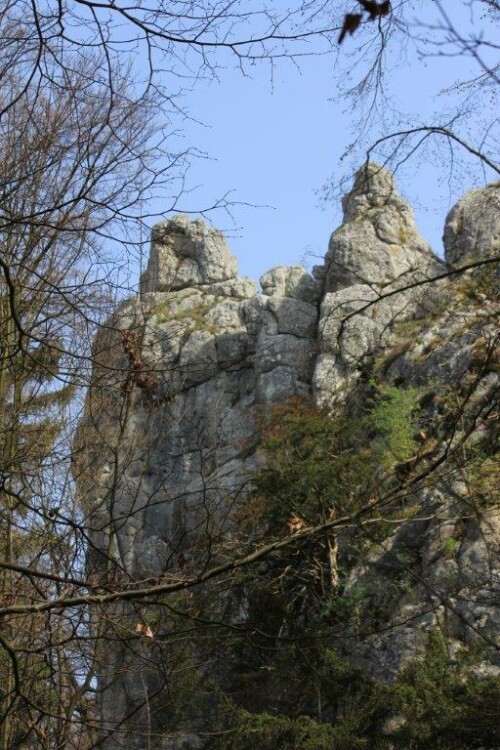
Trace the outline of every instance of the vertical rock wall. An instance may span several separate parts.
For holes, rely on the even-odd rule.
[[[359,171],[352,192],[343,200],[344,222],[332,235],[324,264],[311,276],[299,267],[279,267],[262,276],[260,293],[252,280],[237,278],[235,261],[220,232],[180,215],[153,227],[150,261],[141,281],[141,294],[123,304],[96,338],[93,383],[75,443],[75,470],[82,506],[92,527],[88,573],[96,582],[117,577],[123,586],[181,576],[186,568],[199,573],[241,545],[235,518],[246,502],[254,473],[264,462],[259,447],[259,429],[274,407],[292,398],[312,398],[327,408],[347,395],[369,356],[389,344],[396,321],[420,319],[432,312],[443,288],[425,283],[445,270],[416,229],[411,208],[396,192],[392,175],[373,163]],[[100,699],[103,722],[103,749],[150,748],[146,740],[154,729],[155,749],[197,745],[197,721],[175,740],[159,726],[151,727],[145,694],[169,690],[154,667],[164,656],[151,650],[147,658],[132,636],[117,631],[116,619],[125,618],[143,627],[138,612],[119,606],[111,613],[95,613],[96,627],[105,627],[113,644],[100,658]],[[470,256],[453,212],[446,230],[454,262]],[[361,567],[352,573],[350,587],[365,577],[363,585],[382,574],[383,562],[374,558],[371,573]],[[404,369],[409,382],[422,377],[422,372],[402,360],[393,366]],[[430,535],[421,545],[432,547]],[[404,650],[402,639],[393,649]]]

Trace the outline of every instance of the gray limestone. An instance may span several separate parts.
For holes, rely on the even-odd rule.
[[[150,260],[141,280],[141,295],[122,304],[95,341],[93,384],[75,443],[75,470],[82,506],[92,528],[92,545],[88,555],[90,575],[99,577],[111,563],[126,582],[181,575],[184,564],[194,573],[218,562],[238,542],[238,514],[245,508],[256,470],[264,465],[259,434],[273,408],[290,399],[314,396],[317,404],[329,408],[348,397],[366,364],[387,351],[396,350],[384,366],[387,383],[398,380],[419,388],[459,387],[478,354],[478,342],[495,338],[492,303],[485,299],[478,313],[458,297],[449,282],[426,283],[445,269],[415,227],[412,209],[396,192],[394,179],[386,169],[370,163],[356,174],[353,190],[343,199],[344,224],[332,234],[324,265],[310,274],[300,267],[279,267],[263,275],[261,295],[252,280],[236,278],[236,263],[221,233],[181,215],[153,227]],[[437,591],[448,597],[451,580],[455,582],[457,638],[468,641],[459,617],[494,635],[500,623],[491,606],[491,590],[482,583],[483,598],[472,593],[475,576],[486,582],[498,565],[499,517],[494,511],[479,519],[470,512],[463,533],[456,523],[456,508],[467,501],[466,486],[451,477],[448,484],[414,489],[421,511],[396,528],[384,545],[352,563],[343,593],[364,592],[366,609],[385,600],[391,618],[406,625],[360,639],[355,659],[370,675],[388,679],[425,646],[428,631],[439,626],[441,601],[434,601],[425,587],[413,582],[411,591],[392,588],[388,599],[386,582],[398,573],[398,555],[402,550],[418,558],[421,572]],[[445,233],[448,263],[455,266],[497,252],[499,237],[498,186],[467,194],[448,215]],[[107,726],[118,725],[147,689],[157,688],[158,675],[141,667],[140,644],[122,651],[131,670],[119,676],[120,646],[101,667],[101,709]],[[102,742],[103,750],[121,747],[126,735],[129,748],[142,750],[144,714],[136,710],[133,727],[124,726]],[[122,341],[133,333],[141,374],[132,371]],[[498,373],[491,371],[477,395],[479,408],[498,385]],[[180,746],[194,748],[199,743],[196,722],[176,739]],[[461,541],[454,557],[443,554],[443,540],[460,535]],[[401,347],[400,323],[412,326],[409,340]],[[172,737],[166,731],[161,747],[174,747]],[[455,306],[442,303],[452,297]]]
[[[270,296],[285,297],[289,297],[311,303],[317,302],[321,293],[321,286],[317,279],[310,275],[300,266],[293,266],[289,267],[277,267],[264,274],[261,278],[260,281],[264,294]]]
[[[325,260],[326,274],[326,290],[332,292],[357,284],[365,284],[379,292],[394,288],[404,287],[413,282],[434,276],[440,267],[428,244],[419,234],[415,224],[413,212],[408,203],[397,194],[393,176],[386,169],[370,162],[357,172],[353,190],[343,199],[344,217],[343,225],[332,234]]]
[[[397,193],[393,176],[383,167],[369,162],[356,174],[353,190],[343,199],[344,221],[340,228],[332,233],[325,260],[324,291],[321,302],[318,329],[321,353],[314,377],[314,391],[318,402],[326,406],[338,400],[340,394],[346,391],[346,383],[356,378],[366,357],[385,344],[392,327],[399,321],[422,316],[427,306],[439,292],[428,281],[444,271],[444,266],[433,254],[428,244],[418,233],[411,207]]]
[[[152,234],[150,260],[141,280],[141,291],[169,291],[219,282],[223,282],[236,277],[237,271],[236,259],[231,254],[221,233],[211,229],[201,220],[191,222],[187,216],[180,215],[154,226]]]
[[[446,219],[443,239],[445,248],[445,256],[449,265],[453,268],[488,259],[497,259],[492,267],[496,276],[500,278],[500,184],[496,183],[481,189],[473,190],[465,194],[451,210]]]

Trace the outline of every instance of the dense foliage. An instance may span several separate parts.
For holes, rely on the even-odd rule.
[[[382,546],[389,530],[378,519],[393,516],[394,506],[381,500],[402,482],[389,471],[399,461],[406,461],[417,447],[412,438],[422,417],[418,391],[370,385],[362,407],[342,406],[331,416],[303,402],[290,402],[277,408],[264,427],[264,444],[269,456],[268,467],[257,476],[253,513],[260,515],[259,527],[271,535],[299,533],[295,544],[272,555],[241,583],[248,596],[248,619],[244,639],[234,639],[229,656],[237,674],[222,733],[208,744],[215,750],[337,750],[364,748],[375,750],[459,750],[496,745],[500,740],[498,716],[500,680],[495,673],[482,672],[482,651],[452,645],[445,623],[423,635],[421,655],[408,660],[393,683],[368,678],[361,668],[355,668],[357,643],[368,633],[359,630],[387,628],[391,602],[391,585],[399,596],[413,580],[416,563],[412,549],[396,548],[376,607],[362,587],[348,585],[350,568],[368,545]],[[308,529],[344,514],[352,521],[340,529],[327,529],[311,538],[302,536]],[[443,555],[455,554],[456,539],[443,539]]]

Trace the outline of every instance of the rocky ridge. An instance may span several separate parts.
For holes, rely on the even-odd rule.
[[[309,274],[300,267],[279,267],[262,276],[260,293],[252,280],[237,278],[236,263],[220,232],[180,215],[153,227],[150,261],[141,279],[140,295],[122,304],[95,341],[93,385],[75,444],[75,468],[81,500],[93,530],[89,562],[90,576],[118,576],[128,584],[204,570],[220,557],[238,553],[243,543],[236,518],[252,497],[252,479],[267,460],[260,443],[262,424],[276,406],[291,400],[311,400],[332,415],[371,371],[384,383],[418,389],[429,424],[442,406],[442,393],[464,393],[469,375],[485,370],[467,403],[468,411],[487,416],[467,430],[474,440],[493,439],[493,404],[498,397],[497,300],[474,285],[474,270],[457,286],[453,278],[430,282],[451,267],[491,257],[500,235],[499,188],[494,186],[466,195],[450,213],[445,228],[446,259],[440,262],[417,231],[411,207],[397,194],[392,174],[371,163],[358,172],[352,191],[343,199],[344,222],[332,235],[324,264]],[[378,545],[353,554],[349,533],[338,535],[338,554],[348,566],[339,597],[362,591],[365,617],[399,572],[398,561],[404,551],[418,567],[418,579],[385,596],[385,621],[399,625],[359,639],[349,659],[372,677],[390,681],[406,661],[423,650],[428,634],[446,622],[452,649],[475,644],[481,635],[490,645],[500,634],[498,600],[500,521],[498,502],[480,510],[472,505],[470,481],[455,465],[431,483],[414,481],[411,493],[415,511]],[[113,728],[102,736],[106,750],[122,747],[145,748],[145,693],[158,689],[158,674],[143,662],[142,646],[120,646],[111,649],[101,668],[103,726]],[[155,731],[163,737],[157,748],[200,746],[204,722],[193,720],[191,727],[176,738],[159,723]],[[457,429],[444,448],[436,435],[421,470],[452,455],[464,432]],[[480,669],[500,667],[489,655]],[[125,657],[130,669],[117,671],[117,664]],[[246,615],[232,612],[233,622]]]

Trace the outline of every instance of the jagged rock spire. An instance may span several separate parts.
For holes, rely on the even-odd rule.
[[[394,178],[388,170],[374,163],[368,163],[357,172],[352,190],[343,198],[344,222],[331,236],[328,251],[325,259],[324,290],[320,314],[318,339],[321,352],[316,362],[314,388],[316,400],[327,406],[338,398],[357,376],[366,357],[384,345],[387,336],[397,321],[422,315],[438,292],[435,284],[414,285],[432,279],[444,270],[444,265],[436,258],[427,242],[418,232],[412,208],[396,191]]]
[[[420,276],[433,275],[439,265],[429,245],[416,228],[413,211],[409,204],[397,193],[393,176],[388,170],[370,161],[356,173],[353,188],[343,199],[344,221],[340,228],[332,233],[326,258],[326,291],[331,292],[357,284],[367,284],[378,289],[401,280],[401,285],[405,284],[416,274]]]

